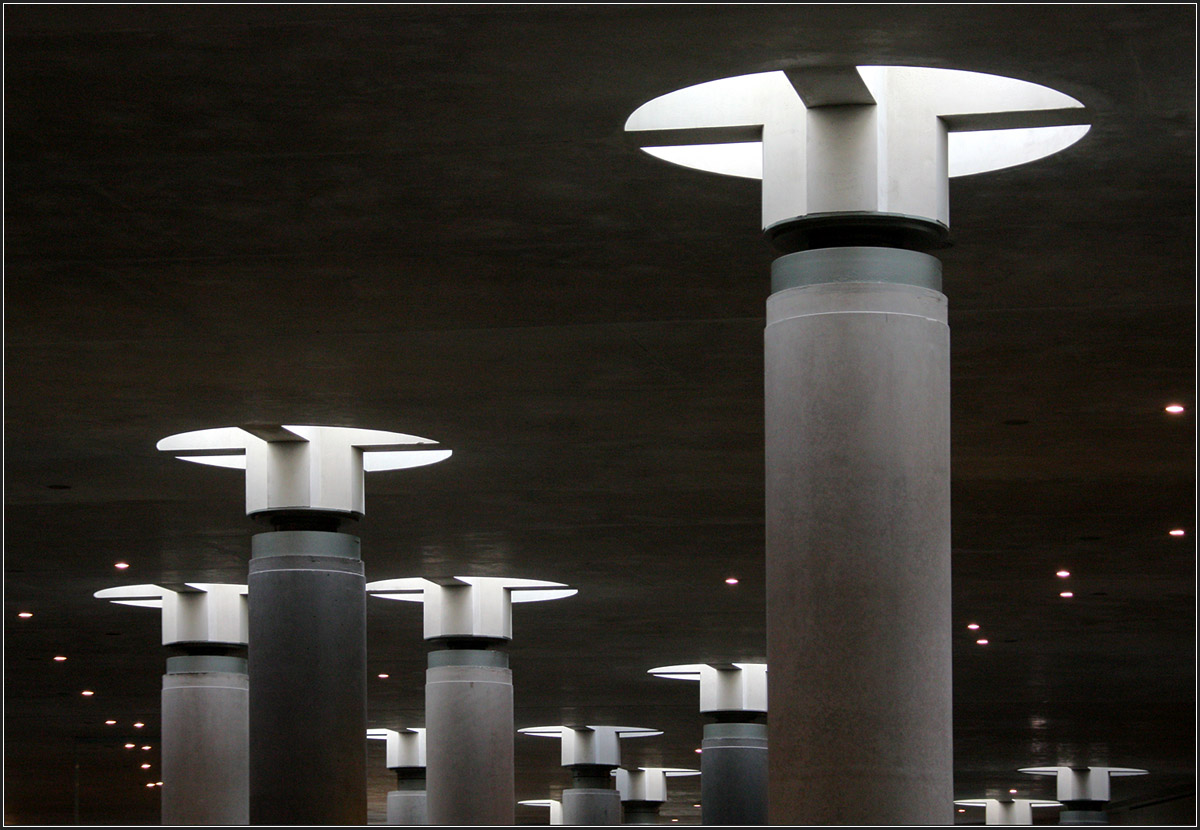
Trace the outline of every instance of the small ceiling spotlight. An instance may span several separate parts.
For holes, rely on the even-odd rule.
[[[1066,578],[1070,576],[1070,572],[1064,569],[1056,572],[1056,576],[1060,578]]]
[[[1071,598],[1074,596],[1073,592],[1068,591],[1064,591],[1059,594],[1060,597],[1065,598]]]
[[[985,645],[989,644],[989,640],[987,639],[978,639],[977,641],[976,639],[976,644],[981,645]]]
[[[730,576],[724,580],[726,584],[731,585],[737,585],[740,581],[735,577]]]
[[[701,754],[702,753],[702,749],[701,748],[697,748],[693,751],[697,754]]]
[[[966,812],[965,808],[960,808],[956,811],[959,813],[964,813]]]
[[[94,695],[94,692],[90,690],[82,690],[81,695],[85,697],[89,697]]]
[[[126,743],[123,748],[129,749],[133,749],[136,745],[132,743]]]
[[[1016,789],[1010,789],[1009,792],[1011,794],[1015,794],[1019,791]]]
[[[113,565],[116,569],[122,570],[126,569],[130,567],[128,563],[124,562],[118,562]]]
[[[56,656],[52,659],[56,662],[63,662],[67,660],[67,658],[68,657],[59,655],[60,656]]]
[[[147,789],[148,788],[152,788],[156,786],[155,783],[151,782],[146,784]]]
[[[146,725],[145,724],[141,722],[137,722],[133,724],[134,728],[142,728]]]
[[[970,630],[978,630],[981,626],[977,623],[971,623],[966,626]]]
[[[144,745],[140,748],[143,750],[150,750],[152,747],[149,745]]]
[[[105,721],[105,725],[115,725],[118,721],[110,719]]]
[[[159,781],[154,783],[156,787],[161,787],[163,786],[163,782],[161,781]]]
[[[1181,537],[1185,535],[1185,531],[1182,529],[1173,529],[1169,531],[1169,535],[1175,537]]]
[[[386,673],[381,673],[376,676],[380,679],[387,679],[391,676],[390,675]]]
[[[1180,414],[1184,412],[1186,408],[1182,405],[1176,404],[1172,404],[1165,407],[1165,411],[1172,414]]]
[[[142,769],[147,769],[151,768],[151,764],[147,763],[144,763],[140,765],[141,770]]]
[[[22,619],[29,619],[34,615],[30,612],[20,612],[16,615]]]

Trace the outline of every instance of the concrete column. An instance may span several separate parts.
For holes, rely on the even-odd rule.
[[[702,822],[706,825],[747,825],[766,824],[768,820],[768,726],[757,721],[767,716],[767,665],[762,663],[710,663],[666,666],[648,670],[652,675],[665,678],[698,681],[700,688],[700,712],[717,720],[705,725],[701,756]]]
[[[562,805],[560,801],[549,799],[534,799],[517,802],[522,805],[548,807],[550,812],[549,821],[550,825],[563,825]]]
[[[164,825],[239,825],[248,823],[248,677],[245,657],[190,654],[168,658],[162,693],[162,821]]]
[[[765,723],[709,723],[704,726],[701,759],[701,793],[702,823],[706,825],[756,825],[767,824],[768,737]]]
[[[254,824],[365,824],[367,819],[366,770],[366,595],[358,537],[336,532],[345,522],[358,520],[365,512],[364,473],[420,466],[444,460],[450,451],[428,449],[429,439],[382,430],[258,423],[181,433],[158,441],[159,450],[178,453],[184,461],[245,470],[246,513],[270,524],[273,530],[252,538],[249,583],[249,625],[250,821]]]
[[[633,770],[619,769],[615,770],[616,784],[620,797],[624,815],[624,824],[645,825],[659,824],[659,811],[663,803],[667,801],[666,782],[667,777],[675,777],[697,775],[701,771],[676,768],[643,767]]]
[[[655,156],[707,171],[762,178],[762,224],[767,237],[786,255],[775,264],[766,333],[766,446],[768,658],[780,703],[771,713],[770,818],[780,824],[939,824],[952,822],[950,670],[948,340],[939,266],[922,251],[944,246],[949,233],[949,177],[986,172],[1041,158],[1069,146],[1087,133],[1087,115],[1076,99],[1034,83],[979,73],[919,67],[815,66],[718,79],[668,93],[643,104],[628,118],[625,129],[645,135],[643,147]],[[761,153],[726,152],[718,142],[761,141]],[[695,130],[702,154],[682,146],[685,130]]]
[[[506,653],[485,649],[450,649],[429,652],[426,686],[427,783],[429,820],[433,824],[466,825],[510,825],[514,823],[515,800],[514,777],[514,730],[512,674]]]
[[[612,772],[620,766],[620,739],[624,737],[644,737],[660,735],[661,731],[635,727],[585,725],[581,726],[549,726],[521,728],[521,734],[561,738],[562,765],[572,771],[573,787],[562,790],[563,823],[567,825],[612,825],[621,823],[621,795],[614,787]]]
[[[426,781],[425,771],[421,770],[418,775],[415,771],[409,776],[398,774],[397,789],[387,794],[386,811],[386,825],[428,825]]]
[[[426,786],[429,824],[458,825],[513,825],[515,810],[512,677],[507,654],[494,648],[512,637],[512,603],[560,599],[577,592],[558,583],[526,579],[458,576],[434,579],[408,578],[377,581],[365,587],[375,597],[423,603],[425,640],[446,647],[429,652],[426,679]]]
[[[177,654],[168,658],[161,696],[162,821],[163,825],[231,825],[248,823],[248,685],[246,653],[247,629],[246,585],[190,583],[175,586],[137,585],[101,590],[94,596],[121,604],[161,608],[163,643]]]
[[[387,794],[386,811],[386,825],[423,825],[428,823],[426,782],[426,730],[422,728],[408,728],[401,730],[374,728],[367,731],[368,739],[386,740],[386,766],[397,774],[397,789]]]
[[[1023,768],[1018,771],[1029,774],[1056,776],[1057,799],[1064,806],[1059,815],[1059,825],[1101,825],[1108,824],[1105,806],[1110,799],[1110,780],[1114,777],[1127,777],[1147,774],[1146,770],[1134,768],[1096,767],[1074,768],[1066,766]]]
[[[797,705],[773,709],[770,722],[771,751],[790,761],[771,768],[770,792],[782,815],[804,816],[807,824],[948,824],[952,819],[949,354],[946,299],[940,292],[940,262],[927,254],[894,248],[842,247],[794,253],[777,260],[772,272],[777,291],[768,300],[766,334],[766,412],[768,657],[773,683],[787,690]]]

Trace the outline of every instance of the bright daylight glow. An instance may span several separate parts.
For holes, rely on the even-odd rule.
[[[978,630],[980,627],[980,625],[976,623],[971,623],[966,626],[970,630]]]
[[[1058,596],[1065,598],[1071,598],[1074,596],[1073,592],[1067,591],[1065,592],[1061,592]]]
[[[980,645],[986,645],[990,642],[986,639],[979,639],[975,642]]]
[[[17,616],[20,618],[25,619],[31,618],[34,615],[30,612],[19,612]]]
[[[729,585],[735,585],[739,583],[739,580],[735,577],[730,577],[725,579],[725,583]]]
[[[1172,404],[1165,407],[1165,411],[1169,413],[1176,414],[1181,413],[1185,411],[1185,407],[1181,405],[1176,404]]]
[[[57,662],[62,662],[67,660],[67,657],[59,655],[54,657],[53,660]]]
[[[1064,569],[1065,570],[1060,570],[1056,572],[1056,576],[1061,578],[1065,578],[1070,576],[1070,572]]]
[[[118,562],[113,566],[119,569],[126,569],[130,567],[128,563],[122,562]]]
[[[1185,531],[1182,529],[1174,529],[1169,531],[1169,535],[1177,537],[1181,537],[1185,535]]]
[[[85,697],[89,697],[94,695],[94,692],[89,690],[85,690],[80,693]]]

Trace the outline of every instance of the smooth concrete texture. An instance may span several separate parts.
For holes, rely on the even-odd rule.
[[[428,825],[427,800],[426,790],[395,790],[387,794],[386,811],[386,824],[391,825]]]
[[[706,825],[759,825],[768,823],[768,733],[766,724],[748,723],[710,723],[704,725],[701,759],[701,797],[702,823]]]
[[[769,791],[772,824],[940,824],[953,820],[950,519],[949,342],[946,297],[931,289],[900,284],[839,282],[786,289],[768,298],[765,344],[767,553],[767,639],[772,688]],[[930,258],[924,254],[894,249],[896,259]]]
[[[563,825],[601,826],[622,824],[622,806],[619,793],[614,789],[572,787],[563,789],[562,794]]]
[[[241,660],[243,671],[173,671],[170,662],[163,678],[161,705],[161,777],[164,782],[161,795],[163,825],[243,825],[249,822],[248,678]]]
[[[345,534],[315,531],[290,531],[255,535],[249,570],[250,772],[250,817],[253,824],[362,824],[366,822],[366,684],[365,585],[362,560],[343,555],[359,541]],[[282,552],[279,537],[285,536],[290,554]],[[271,555],[257,555],[260,548]]]
[[[464,664],[473,650],[451,650],[454,664],[443,666],[445,652],[430,652],[426,680],[426,781],[429,823],[457,825],[506,825],[514,823],[515,807],[514,766],[514,725],[512,675],[510,668],[490,664],[500,652],[486,652],[477,656],[484,665]]]

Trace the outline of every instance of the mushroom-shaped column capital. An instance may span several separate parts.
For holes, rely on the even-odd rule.
[[[422,769],[426,767],[426,728],[406,728],[399,730],[380,728],[369,728],[366,733],[367,739],[386,740],[386,766],[390,769]]]
[[[1032,808],[1039,807],[1062,807],[1058,801],[1031,799],[1004,799],[982,798],[955,800],[955,804],[961,806],[981,806],[985,808],[985,824],[990,825],[1031,825],[1033,821]]]
[[[560,583],[538,580],[496,577],[454,576],[441,578],[407,578],[376,581],[366,585],[367,593],[380,598],[424,603],[424,636],[425,640],[465,638],[510,640],[512,636],[512,603],[554,600],[574,595],[578,591]]]
[[[1110,800],[1110,777],[1138,776],[1147,774],[1147,770],[1134,768],[1106,767],[1073,768],[1068,766],[1047,766],[1049,767],[1023,768],[1018,772],[1036,775],[1055,775],[1057,779],[1057,799],[1061,802],[1076,802],[1080,801],[1103,802]]]
[[[700,713],[733,712],[767,713],[767,665],[763,663],[703,663],[666,666],[651,669],[647,672],[658,677],[696,681],[700,683]]]
[[[519,804],[528,806],[549,807],[550,813],[549,825],[562,825],[563,821],[563,808],[561,802],[553,799],[532,799],[519,801]]]
[[[662,731],[639,727],[586,725],[582,726],[547,726],[522,728],[517,732],[535,736],[560,738],[562,742],[562,763],[563,767],[582,766],[602,766],[613,768],[620,767],[619,739],[625,737],[648,737],[662,735]]]
[[[642,767],[633,770],[620,768],[615,770],[616,786],[622,801],[666,802],[667,798],[666,789],[666,778],[671,777],[693,776],[701,774],[699,770],[680,768]]]
[[[162,645],[198,643],[243,647],[248,643],[248,621],[247,586],[237,584],[183,583],[165,586],[146,584],[116,587],[95,592],[94,596],[118,604],[162,609]]]
[[[450,450],[427,448],[437,443],[425,438],[388,431],[344,427],[250,424],[180,433],[159,440],[158,450],[176,453],[181,460],[245,470],[247,515],[284,511],[318,511],[362,516],[365,512],[364,473],[421,466],[439,462],[452,455]]]

